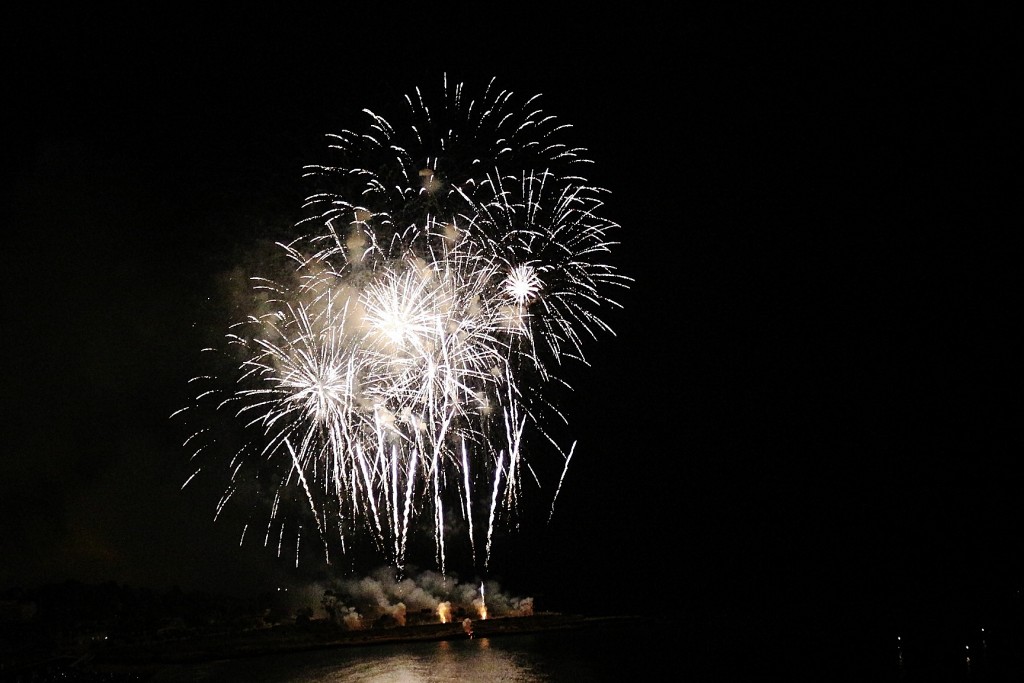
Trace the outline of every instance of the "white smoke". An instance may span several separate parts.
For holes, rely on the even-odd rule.
[[[497,581],[463,582],[450,574],[446,576],[433,571],[397,576],[393,568],[383,567],[365,577],[340,579],[335,581],[311,584],[296,593],[312,610],[315,618],[327,619],[350,630],[364,629],[379,626],[403,626],[412,623],[441,623],[443,612],[451,620],[460,620],[465,616],[477,619],[485,611],[488,618],[508,616],[528,616],[533,614],[533,598],[505,594]]]

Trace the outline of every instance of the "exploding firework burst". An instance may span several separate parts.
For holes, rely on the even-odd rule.
[[[565,361],[585,362],[584,343],[610,330],[603,317],[612,287],[628,287],[629,279],[602,261],[614,246],[609,236],[618,225],[600,216],[604,191],[580,175],[584,151],[559,141],[567,127],[538,108],[536,96],[522,100],[490,83],[477,100],[445,80],[437,103],[419,90],[405,100],[404,126],[369,111],[366,128],[330,136],[338,163],[307,167],[308,177],[319,186],[305,203],[310,216],[299,222],[301,237],[280,247],[293,267],[285,277],[252,279],[261,307],[231,327],[225,338],[235,351],[230,383],[221,374],[196,378],[196,401],[178,414],[190,415],[209,405],[232,416],[246,436],[228,462],[229,482],[216,510],[260,476],[272,493],[263,543],[282,542],[286,522],[281,503],[297,496],[310,514],[328,560],[334,547],[345,553],[355,538],[368,538],[386,560],[400,569],[406,561],[410,539],[428,529],[437,563],[444,572],[452,518],[458,522],[474,558],[489,562],[495,524],[512,520],[530,482],[550,491],[552,508],[574,448],[562,448],[545,427],[551,416],[567,422],[548,396]],[[197,429],[187,442],[200,471],[216,432]],[[525,444],[540,437],[554,476],[547,478]]]

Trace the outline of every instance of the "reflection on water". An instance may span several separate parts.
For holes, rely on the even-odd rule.
[[[672,638],[670,647],[665,641],[666,632],[660,629],[652,631],[649,623],[632,620],[620,622],[593,624],[580,628],[430,642],[397,643],[327,649],[173,667],[160,672],[150,680],[155,683],[259,681],[263,683],[392,682],[410,683],[459,681],[468,683],[558,681],[582,682],[660,680],[658,659],[669,652],[677,670],[685,642]]]
[[[252,681],[310,683],[383,681],[405,683],[452,681],[509,681],[513,682],[552,681],[560,663],[549,660],[550,649],[538,642],[538,636],[504,636],[499,639],[480,638],[461,640],[345,648],[208,663],[165,670],[150,680],[161,683],[176,683],[182,681]]]
[[[359,656],[355,661],[335,658],[311,670],[307,669],[299,673],[292,670],[290,680],[308,683],[325,683],[333,681],[359,682],[392,681],[399,683],[418,683],[428,681],[531,681],[544,680],[531,674],[531,664],[519,653],[492,648],[488,639],[454,642],[444,641],[427,646],[369,653],[370,657]]]
[[[1021,626],[1010,623],[984,631],[984,637],[958,642],[918,629],[891,636],[869,629],[827,627],[795,629],[783,620],[762,625],[735,622],[723,626],[683,627],[674,620],[639,620],[591,625],[578,629],[445,641],[348,647],[200,664],[165,669],[150,680],[156,683],[260,681],[265,683],[390,682],[411,683],[457,681],[488,683],[493,681],[595,683],[606,681],[662,681],[669,670],[675,679],[693,683],[728,680],[803,680],[810,675],[819,679],[912,683],[940,680],[991,681],[1024,681],[1024,656]]]

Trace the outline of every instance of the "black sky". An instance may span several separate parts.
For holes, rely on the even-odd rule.
[[[441,76],[543,95],[543,109],[570,123],[595,162],[592,180],[612,191],[605,212],[623,227],[617,264],[636,281],[607,319],[617,333],[591,345],[588,370],[570,372],[575,391],[566,408],[579,443],[551,526],[526,539],[497,571],[517,588],[575,608],[601,601],[618,610],[666,601],[680,608],[705,600],[856,605],[869,596],[884,610],[935,598],[1021,590],[1024,570],[1015,553],[1024,529],[1020,435],[1019,300],[1010,293],[1020,254],[1011,250],[1008,202],[1016,165],[1007,148],[1011,62],[1002,18],[864,12],[643,14],[630,8],[574,14],[508,6],[502,12],[423,6],[422,14],[334,11],[140,15],[75,12],[5,19],[7,113],[5,208],[5,445],[0,512],[0,586],[73,579],[255,591],[296,574],[263,548],[237,548],[238,529],[212,520],[217,484],[178,491],[191,469],[169,414],[183,403],[207,323],[216,321],[215,280],[257,238],[271,236],[301,214],[303,164],[319,161],[327,148],[323,135],[354,125],[362,108],[378,108]]]

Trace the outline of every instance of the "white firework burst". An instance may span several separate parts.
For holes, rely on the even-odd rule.
[[[249,436],[229,464],[230,483],[218,507],[218,514],[253,467],[273,470],[281,488],[301,491],[326,553],[339,541],[343,551],[354,536],[367,536],[395,566],[403,566],[411,533],[428,528],[442,572],[446,562],[448,515],[461,519],[475,562],[482,540],[484,564],[489,561],[494,524],[512,517],[524,496],[524,474],[557,497],[575,444],[567,456],[544,425],[550,415],[565,419],[545,396],[566,360],[583,361],[585,341],[611,331],[602,313],[617,306],[608,291],[631,282],[604,259],[616,244],[608,237],[619,226],[600,215],[606,191],[589,183],[579,174],[586,152],[560,140],[569,127],[541,110],[536,96],[523,99],[490,83],[477,98],[445,80],[437,103],[419,90],[407,98],[404,126],[368,111],[367,129],[330,136],[339,163],[307,167],[307,175],[321,185],[305,202],[311,216],[298,224],[305,234],[283,248],[295,269],[284,281],[256,278],[254,288],[264,294],[261,312],[232,327],[226,338],[237,348],[236,381],[231,391],[202,389],[195,406],[212,400],[218,409],[230,408]],[[540,435],[560,475],[544,482],[524,445]],[[284,535],[280,492],[270,508],[265,540]],[[202,431],[188,438],[195,457],[208,451]]]

